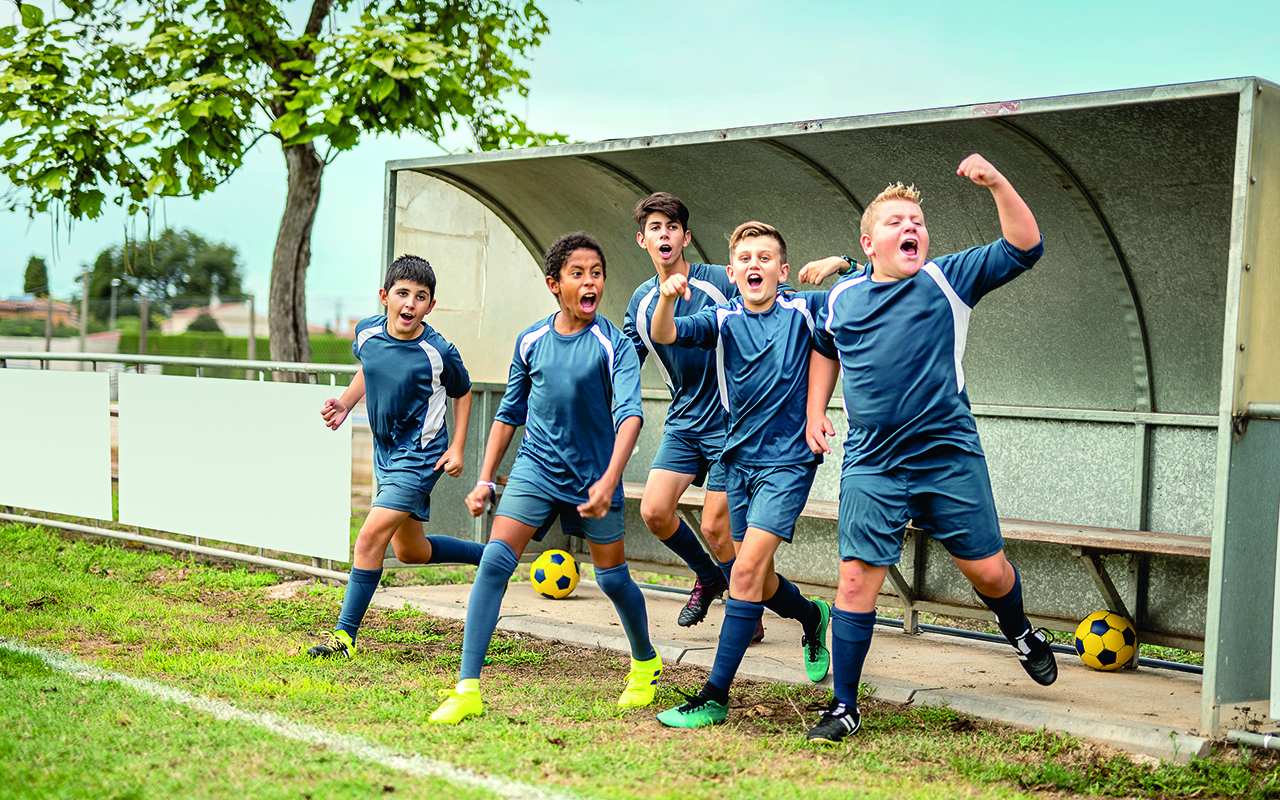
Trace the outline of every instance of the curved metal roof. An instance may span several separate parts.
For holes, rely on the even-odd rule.
[[[1045,238],[1046,255],[1031,275],[991,295],[974,316],[966,367],[975,403],[1212,413],[1218,408],[1241,95],[1267,83],[1246,79],[538,148],[389,162],[388,171],[413,170],[447,182],[475,196],[509,226],[539,262],[546,246],[564,231],[583,229],[599,237],[606,249],[611,272],[604,313],[620,321],[632,288],[653,273],[646,253],[636,246],[631,207],[649,192],[664,189],[682,198],[691,209],[689,259],[724,264],[727,235],[738,223],[755,218],[777,226],[787,239],[793,269],[814,258],[841,253],[859,256],[858,225],[863,205],[895,180],[920,187],[935,256],[997,239],[999,223],[988,192],[956,176],[955,167],[969,152],[981,152],[1006,174],[1034,211]]]

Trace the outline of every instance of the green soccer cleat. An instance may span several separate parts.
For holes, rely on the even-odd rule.
[[[655,696],[657,679],[661,675],[663,666],[660,656],[655,655],[654,658],[644,661],[631,660],[631,669],[628,675],[626,685],[617,705],[626,708],[643,707],[652,704]]]
[[[327,658],[338,657],[350,659],[355,655],[357,648],[353,638],[344,630],[335,630],[330,633],[325,643],[314,646],[308,650],[308,655],[318,658]]]
[[[802,646],[804,650],[804,663],[807,676],[813,683],[821,682],[826,676],[830,667],[830,653],[825,644],[826,635],[830,620],[830,606],[823,600],[815,598],[811,601],[816,605],[820,614],[820,621],[813,636],[805,635],[802,639]]]
[[[484,711],[478,687],[464,687],[461,682],[458,687],[453,690],[439,690],[439,695],[445,697],[444,701],[428,718],[429,723],[456,725],[468,717],[481,715]]]
[[[659,713],[656,718],[662,724],[669,727],[684,728],[695,728],[704,727],[723,722],[727,716],[727,706],[712,700],[705,699],[695,695],[688,698],[687,702],[680,706]]]

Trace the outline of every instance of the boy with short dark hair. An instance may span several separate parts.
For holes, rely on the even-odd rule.
[[[442,472],[456,478],[461,473],[471,401],[469,376],[455,347],[423,321],[435,304],[436,277],[430,263],[418,257],[404,254],[388,268],[379,297],[387,312],[358,322],[352,350],[362,365],[341,397],[327,400],[321,409],[326,425],[336,431],[355,404],[365,397],[374,441],[374,466],[378,493],[356,539],[351,572],[337,625],[325,643],[310,648],[309,656],[350,658],[356,653],[355,636],[381,578],[385,550],[390,541],[398,560],[405,563],[479,563],[482,545],[447,536],[424,536],[422,523],[429,519],[430,493]],[[445,420],[446,396],[453,399],[454,436],[451,444]]]
[[[650,331],[655,342],[718,350],[722,363],[722,392],[727,401],[728,425],[723,455],[732,536],[737,552],[712,673],[701,691],[684,704],[658,714],[657,720],[666,726],[692,728],[723,722],[727,714],[729,688],[765,607],[802,624],[805,668],[809,678],[817,683],[825,677],[831,660],[824,644],[830,607],[822,600],[806,600],[795,586],[774,570],[774,555],[780,543],[790,541],[822,458],[808,448],[804,436],[808,362],[814,329],[814,312],[824,304],[827,292],[802,292],[789,297],[779,293],[778,284],[787,277],[786,244],[776,228],[756,221],[738,226],[731,236],[728,273],[740,293],[739,299],[678,318],[674,313],[677,298],[689,296],[688,280],[675,272],[661,284]]]
[[[507,388],[490,432],[478,483],[465,499],[472,515],[480,515],[495,492],[494,475],[517,428],[525,426],[525,434],[494,517],[493,525],[468,602],[459,682],[428,721],[452,725],[483,712],[478,678],[499,614],[504,591],[528,542],[541,539],[558,516],[565,533],[587,538],[597,583],[613,603],[631,645],[631,668],[618,706],[635,707],[652,704],[662,662],[649,640],[645,599],[629,573],[625,557],[622,473],[641,430],[639,363],[633,347],[619,329],[598,313],[605,281],[605,257],[597,240],[580,232],[562,235],[549,248],[544,261],[547,285],[558,299],[561,310],[527,328],[517,339]]]
[[[857,690],[873,630],[875,603],[889,566],[900,560],[902,532],[908,521],[938,539],[990,609],[1031,677],[1042,686],[1052,684],[1058,675],[1053,653],[1042,632],[1032,629],[1024,614],[1020,576],[1005,556],[987,470],[966,391],[961,364],[972,306],[985,295],[1033,267],[1044,249],[1035,218],[1006,177],[975,153],[960,163],[956,173],[991,191],[1000,218],[1002,239],[928,262],[929,238],[915,187],[890,186],[867,207],[862,220],[861,243],[870,263],[862,274],[842,280],[831,291],[819,318],[819,332],[810,369],[807,438],[814,452],[830,452],[825,439],[834,432],[825,412],[837,377],[842,371],[849,430],[844,446],[839,510],[840,583],[831,621],[835,700],[808,734],[809,741],[838,742],[860,729]]]
[[[674,273],[684,276],[689,296],[676,298],[675,316],[684,317],[706,307],[727,304],[737,293],[724,268],[686,261],[683,250],[691,241],[688,209],[678,197],[659,191],[639,201],[632,213],[639,227],[637,243],[648,252],[657,273],[635,289],[625,314],[623,330],[633,341],[641,363],[650,352],[671,394],[661,442],[646,481],[640,512],[649,530],[694,572],[696,580],[689,599],[676,620],[681,627],[701,623],[713,601],[726,591],[735,553],[730,535],[722,458],[725,430],[725,410],[717,385],[715,351],[655,343],[648,332],[659,293],[659,285]],[[717,561],[708,556],[691,527],[676,514],[679,498],[690,485],[702,486],[705,480],[706,491],[700,528]]]

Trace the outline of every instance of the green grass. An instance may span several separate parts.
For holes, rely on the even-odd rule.
[[[802,736],[815,717],[805,706],[828,699],[825,691],[812,687],[735,683],[730,724],[697,731],[669,731],[653,721],[654,711],[677,704],[706,678],[702,671],[676,665],[663,676],[656,709],[622,712],[614,705],[628,666],[625,655],[500,633],[494,640],[483,679],[486,713],[455,728],[425,725],[438,691],[454,685],[463,626],[409,609],[369,612],[354,661],[320,662],[302,654],[331,627],[340,607],[343,589],[315,584],[280,600],[267,595],[278,578],[269,572],[217,566],[27,526],[6,525],[0,531],[6,562],[0,581],[0,635],[132,676],[378,743],[403,754],[417,753],[481,772],[604,798],[1074,797],[1078,796],[1280,798],[1275,754],[1231,747],[1187,766],[1138,763],[1115,751],[1048,732],[1015,731],[944,708],[909,708],[864,697],[864,728],[852,743],[830,749],[807,744]],[[49,670],[37,659],[0,652],[0,769],[5,797],[354,797],[381,794],[391,785],[396,797],[457,797],[456,788],[398,773],[139,695],[118,685],[93,683]]]

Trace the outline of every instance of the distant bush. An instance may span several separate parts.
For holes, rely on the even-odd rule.
[[[211,314],[207,312],[202,312],[188,325],[187,332],[203,332],[208,333],[225,334],[215,317]]]
[[[0,336],[43,337],[45,333],[45,319],[33,317],[0,318]],[[52,335],[56,338],[66,338],[78,336],[79,332],[78,328],[57,323],[53,328]]]
[[[247,337],[229,337],[219,333],[191,332],[175,335],[148,334],[147,354],[190,358],[247,359]],[[312,351],[312,363],[333,364],[355,364],[350,340],[334,336],[315,335],[311,337]],[[119,353],[139,354],[139,334],[135,331],[121,333]],[[203,374],[210,377],[245,379],[245,370],[237,368],[204,368]],[[269,341],[264,337],[256,337],[255,360],[270,360]],[[163,374],[195,376],[196,367],[165,365]],[[338,385],[349,385],[350,376],[338,376]]]

